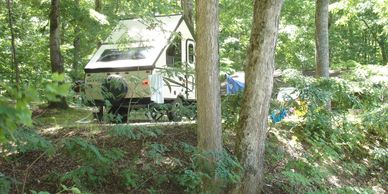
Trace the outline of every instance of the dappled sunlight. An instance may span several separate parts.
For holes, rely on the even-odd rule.
[[[292,134],[285,130],[280,130],[274,127],[270,129],[269,133],[273,134],[277,139],[278,141],[282,143],[282,145],[285,149],[288,154],[292,157],[298,159],[305,160],[305,157],[303,156],[305,152],[301,143],[302,142],[299,142],[297,137],[295,136],[291,136],[291,139],[288,138],[288,136],[292,135]]]
[[[41,130],[43,134],[52,134],[56,133],[60,130],[64,128],[58,125],[55,125],[57,126],[46,128],[42,128]]]

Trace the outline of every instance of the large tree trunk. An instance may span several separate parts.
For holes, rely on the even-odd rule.
[[[316,76],[319,77],[329,77],[329,34],[328,29],[329,11],[328,13],[329,0],[316,0],[316,10],[315,21],[316,29],[315,33],[316,51]]]
[[[193,29],[194,24],[193,23],[193,0],[181,0],[181,4],[183,11],[183,16],[187,23],[189,27]]]
[[[74,32],[74,37],[73,44],[74,48],[73,53],[73,70],[72,68],[73,73],[72,78],[73,76],[73,81],[79,80],[81,79],[80,74],[80,65],[81,59],[80,50],[81,45],[80,38],[80,28],[77,20],[76,22]],[[75,3],[78,10],[79,10],[79,0],[75,0]]]
[[[64,68],[60,51],[60,1],[58,0],[51,0],[50,21],[50,58],[52,73],[64,73]],[[64,97],[60,97],[60,101],[56,102],[49,102],[49,107],[54,108],[67,108],[68,106]]]
[[[264,154],[267,129],[269,106],[273,84],[274,64],[274,56],[278,31],[278,27],[280,12],[283,0],[254,0],[254,12],[250,43],[247,55],[247,63],[245,67],[245,85],[244,96],[240,113],[239,128],[237,132],[236,153],[240,161],[244,168],[244,175],[240,184],[236,186],[234,193],[255,194],[261,192],[263,186],[264,176],[263,170],[264,162]]]
[[[197,126],[198,146],[201,151],[206,152],[222,152],[221,123],[220,87],[218,76],[219,76],[219,64],[218,43],[219,31],[218,8],[218,0],[201,0],[196,3],[196,67],[196,80],[197,102],[198,109],[197,116]],[[207,188],[215,188],[211,186],[217,181],[204,186]]]
[[[7,0],[8,17],[8,21],[9,27],[11,34],[11,58],[12,68],[14,69],[15,77],[15,82],[17,89],[19,86],[20,78],[19,67],[17,61],[16,55],[15,36],[14,30],[13,15],[13,1],[11,0]]]

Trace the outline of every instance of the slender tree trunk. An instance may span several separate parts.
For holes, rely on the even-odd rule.
[[[193,28],[194,25],[193,20],[193,0],[181,0],[181,4],[183,11],[183,16],[187,23],[190,28]]]
[[[322,77],[329,78],[330,73],[329,72],[329,28],[328,30],[329,22],[329,0],[316,0],[315,27],[316,25],[315,35],[316,55],[315,60],[316,58],[316,77]],[[331,100],[327,98],[326,108],[331,111]]]
[[[100,12],[101,12],[101,0],[97,0],[93,1],[95,2],[95,11]]]
[[[14,29],[13,16],[13,0],[7,0],[8,17],[8,21],[9,27],[11,34],[11,60],[12,66],[14,70],[15,76],[15,83],[17,88],[19,87],[20,77],[19,66],[17,62],[16,54],[15,37]]]
[[[50,58],[52,73],[64,73],[64,66],[63,66],[61,54],[60,49],[60,0],[51,0],[50,21]],[[49,107],[54,108],[67,108],[68,106],[64,97],[60,97],[60,101],[56,102],[49,102]]]
[[[198,146],[201,151],[206,152],[222,152],[221,123],[220,87],[218,76],[219,76],[219,48],[218,43],[219,31],[218,8],[218,0],[201,0],[196,3],[196,30],[196,84],[198,113],[197,118],[198,127],[197,125]],[[215,189],[216,180],[212,181],[209,185],[205,185],[206,189]]]
[[[96,11],[100,13],[101,13],[102,2],[101,1],[103,0],[96,0],[94,1],[95,5],[95,11]],[[98,49],[101,45],[101,41],[97,38],[97,42],[96,44]]]
[[[329,11],[328,13],[329,0],[316,0],[316,10],[315,21],[316,29],[315,33],[316,51],[316,76],[319,77],[329,77],[329,34],[328,29]]]
[[[80,38],[80,28],[78,24],[78,21],[76,21],[76,26],[74,30],[75,38],[74,36],[73,44],[74,48],[73,53],[73,70],[72,68],[73,74],[73,81],[79,80],[82,78],[78,75],[80,75],[80,63],[81,59],[80,50],[81,45]],[[75,3],[78,10],[79,10],[79,0],[75,0]]]
[[[377,41],[381,51],[382,59],[382,65],[387,65],[388,63],[388,51],[386,47],[386,38],[383,34],[382,37],[381,36],[380,40]]]
[[[247,62],[245,68],[245,85],[244,96],[240,113],[239,128],[237,132],[236,153],[240,161],[244,168],[244,175],[240,184],[235,186],[234,193],[254,194],[262,192],[264,177],[264,154],[267,129],[269,106],[273,84],[274,62],[274,56],[278,31],[280,12],[283,0],[254,0],[254,12],[250,43],[247,55]]]

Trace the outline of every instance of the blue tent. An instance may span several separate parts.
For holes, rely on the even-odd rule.
[[[226,87],[227,95],[234,94],[235,94],[244,89],[245,85],[245,84],[232,78],[230,75],[226,75],[227,84]]]
[[[233,79],[233,77],[229,75],[226,75],[226,82],[227,80],[226,91],[227,95],[235,94],[241,91],[245,88],[245,83],[239,81],[235,79]],[[274,111],[270,116],[270,117],[274,124],[275,123],[279,122],[282,120],[287,116],[287,112],[289,112],[285,109],[283,109],[279,111]]]

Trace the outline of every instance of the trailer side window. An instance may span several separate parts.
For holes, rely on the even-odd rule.
[[[169,66],[178,67],[182,65],[182,61],[181,57],[182,53],[181,48],[181,36],[179,33],[174,39],[166,51],[166,62],[167,66]]]
[[[188,63],[193,64],[194,64],[194,45],[191,43],[189,43],[188,48]]]

